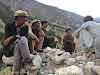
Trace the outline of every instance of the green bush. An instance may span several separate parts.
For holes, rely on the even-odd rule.
[[[56,36],[56,32],[54,28],[52,28],[48,31],[48,35],[51,36]]]

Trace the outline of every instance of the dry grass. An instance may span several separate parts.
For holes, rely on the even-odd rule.
[[[0,75],[12,75],[11,72],[11,68],[9,67],[6,68],[0,71]]]

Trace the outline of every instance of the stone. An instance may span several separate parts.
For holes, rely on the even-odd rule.
[[[83,70],[77,66],[72,65],[72,66],[61,68],[56,70],[55,75],[84,75]]]
[[[67,65],[70,66],[75,64],[76,63],[76,59],[74,58],[70,58],[65,61],[63,62]]]

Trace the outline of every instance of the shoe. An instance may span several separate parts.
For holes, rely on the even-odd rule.
[[[43,49],[37,49],[36,51],[40,53],[44,52],[43,51]]]
[[[31,53],[34,55],[37,55],[37,52],[35,51]]]

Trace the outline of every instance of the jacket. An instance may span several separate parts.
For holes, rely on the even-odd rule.
[[[26,25],[24,25],[20,27],[16,26],[16,23],[14,21],[13,23],[7,24],[5,27],[5,39],[6,39],[11,36],[15,36],[18,35],[27,37],[28,33],[28,26]],[[16,37],[9,42],[12,43],[16,40],[16,39]],[[18,30],[18,28],[19,28],[19,29]]]
[[[63,40],[63,44],[64,48],[63,48],[66,52],[70,52],[70,53],[74,52],[75,48],[74,38],[69,36],[65,35]]]

